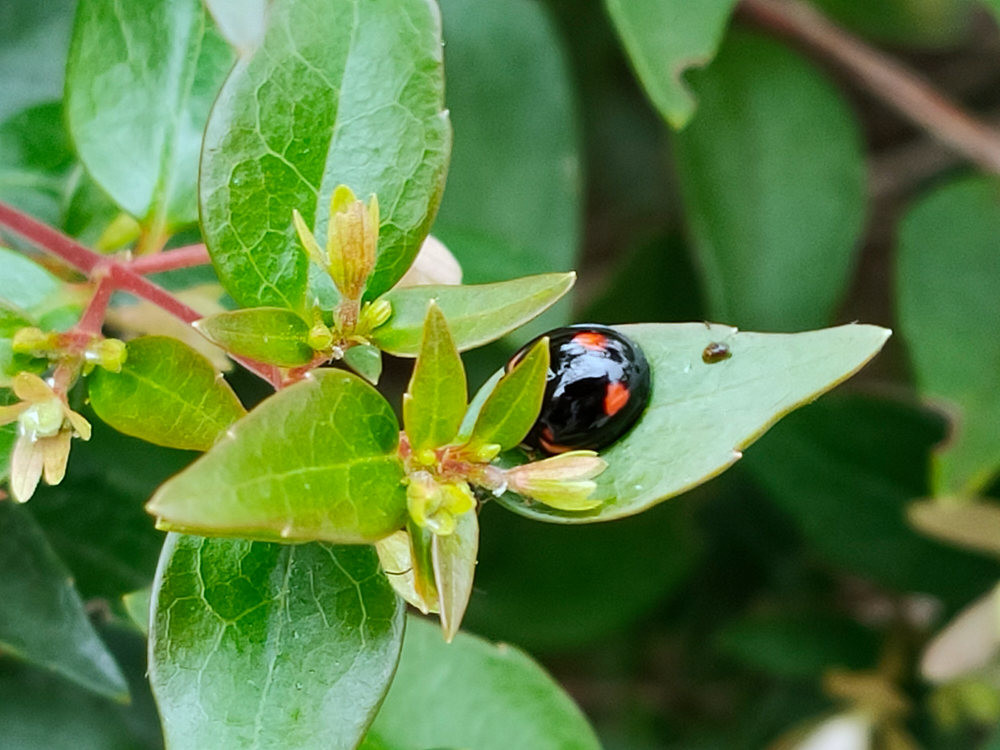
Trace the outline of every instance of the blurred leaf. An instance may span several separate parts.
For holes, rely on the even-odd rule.
[[[907,510],[907,516],[911,524],[922,533],[968,549],[985,552],[1000,557],[1000,505],[984,500],[976,502],[956,502],[945,499],[940,501],[928,500],[912,503]]]
[[[598,486],[592,497],[604,503],[590,512],[564,512],[538,504],[529,504],[509,493],[500,498],[502,505],[531,518],[560,523],[589,523],[632,515],[709,480],[736,462],[746,448],[785,414],[814,399],[853,375],[879,351],[890,334],[880,327],[855,324],[795,334],[767,334],[740,332],[726,326],[692,323],[625,325],[617,328],[641,347],[652,371],[652,394],[649,406],[628,434],[600,454],[610,465],[596,480]],[[727,344],[733,356],[725,361],[707,364],[701,359],[704,348],[715,341]]]
[[[67,67],[66,118],[76,149],[89,173],[118,204],[156,233],[197,220],[196,182],[202,134],[210,106],[232,62],[232,52],[212,28],[200,0],[159,0],[122,4],[114,0],[79,0]]]
[[[447,101],[456,133],[448,184],[434,232],[460,260],[467,283],[493,282],[542,271],[566,271],[576,266],[582,212],[579,143],[576,103],[561,43],[543,5],[532,0],[441,0],[446,48]],[[530,329],[540,331],[562,322],[569,311],[567,305]]]
[[[997,425],[1000,421],[1000,392],[996,387],[996,374],[1000,356],[1000,340],[995,333],[1000,325],[1000,307],[996,302],[997,281],[1000,277],[1000,183],[986,177],[970,177],[939,187],[916,203],[904,218],[900,228],[897,279],[899,323],[908,348],[917,384],[924,395],[957,406],[961,412],[954,414],[953,435],[935,458],[932,489],[935,494],[974,494],[985,487],[1000,468],[1000,441],[997,436]]]
[[[836,21],[860,32],[891,44],[927,47],[948,47],[960,43],[970,30],[975,3],[970,0],[881,0],[875,3],[868,0],[812,0]],[[984,4],[1000,8],[996,0],[985,0]]]
[[[995,666],[1000,652],[1000,587],[996,587],[966,607],[943,628],[927,645],[920,662],[920,672],[924,679],[933,683],[944,683],[961,678],[985,674],[990,666]]]
[[[466,618],[467,627],[496,639],[516,643],[534,651],[561,651],[576,648],[626,628],[679,588],[691,571],[698,556],[698,545],[689,516],[690,507],[682,503],[661,505],[638,517],[619,520],[614,523],[567,527],[540,523],[501,511],[494,503],[485,504],[481,519],[482,533],[475,589]],[[613,596],[615,606],[608,606],[609,596]]]
[[[444,316],[439,307],[432,303],[427,311],[421,347],[406,394],[403,399],[403,414],[406,433],[413,450],[432,449],[445,445],[454,439],[458,431],[467,407],[467,389],[464,368]]]
[[[0,119],[5,119],[25,107],[60,98],[63,93],[66,53],[69,42],[73,10],[76,0],[47,0],[41,3],[34,0],[5,0],[0,5]]]
[[[171,535],[166,543],[153,594],[155,613],[150,632],[150,678],[163,720],[167,744],[175,748],[285,747],[306,750],[347,750],[356,746],[389,686],[401,645],[404,607],[378,569],[378,559],[370,546],[336,547],[321,544],[285,545]]]
[[[479,539],[478,513],[474,509],[458,516],[455,531],[449,535],[433,535],[432,553],[435,587],[437,591],[441,625],[445,640],[450,643],[460,627],[471,595],[476,568]]]
[[[737,0],[714,0],[692,3],[686,0],[605,0],[605,7],[615,26],[635,71],[647,94],[664,119],[675,129],[682,129],[694,114],[696,102],[684,81],[684,75],[690,68],[704,66],[713,59]]]
[[[307,378],[274,394],[231,428],[202,458],[160,487],[146,508],[159,518],[158,527],[168,530],[201,531],[217,535],[291,542],[319,540],[347,543],[372,542],[402,527],[407,510],[402,466],[396,452],[400,427],[387,401],[367,383],[344,370],[314,370]]]
[[[859,397],[826,400],[790,417],[773,430],[744,464],[769,495],[770,499],[793,519],[814,550],[828,561],[902,592],[925,592],[941,598],[949,607],[961,606],[1000,578],[1000,567],[977,556],[931,541],[908,528],[904,516],[907,502],[926,493],[926,468],[931,448],[941,437],[941,422],[931,414],[895,402]]]
[[[496,646],[470,635],[460,633],[452,644],[446,644],[436,626],[411,616],[408,621],[399,667],[389,692],[361,749],[421,750],[446,747],[497,750],[520,748],[535,750],[596,750],[601,746],[580,710],[553,680],[527,654],[507,645]]]
[[[262,41],[266,27],[268,5],[271,0],[205,0],[206,7],[211,14],[220,32],[237,50],[240,55],[250,54]]]
[[[233,354],[285,367],[294,367],[308,364],[312,361],[314,353],[308,342],[310,326],[296,313],[283,308],[261,307],[224,312],[203,318],[196,323],[196,327],[210,340]]]
[[[52,299],[62,289],[62,282],[47,270],[21,253],[0,247],[0,263],[5,271],[0,276],[0,303],[16,311],[31,317],[39,315],[49,307]]]
[[[872,668],[876,665],[880,640],[879,634],[847,618],[813,614],[798,615],[781,613],[766,615],[752,615],[741,618],[723,628],[715,638],[716,648],[752,669],[780,678],[803,680],[819,680],[830,667],[853,669]]]
[[[742,33],[731,34],[713,64],[691,78],[700,101],[697,117],[675,139],[677,164],[691,237],[700,264],[710,313],[716,319],[745,328],[781,331],[815,327],[829,323],[848,282],[864,220],[866,196],[866,173],[861,140],[852,114],[832,85],[806,61],[774,41]]]
[[[63,203],[68,174],[74,163],[74,156],[67,138],[63,121],[61,103],[56,102],[38,105],[17,113],[0,123],[0,199],[42,221],[57,226],[61,224]]]
[[[152,593],[151,588],[147,587],[126,594],[121,598],[127,614],[142,634],[148,636]]]
[[[489,394],[478,413],[471,439],[481,444],[498,444],[501,450],[508,450],[518,445],[526,436],[538,418],[544,396],[549,368],[548,338],[542,338],[517,362],[511,371],[503,376]]]
[[[166,336],[147,336],[134,339],[127,344],[127,359],[119,374],[98,367],[89,378],[89,395],[92,407],[99,417],[119,431],[165,447],[205,451],[212,447],[221,432],[246,413],[233,391],[205,358],[182,342]]]
[[[443,105],[442,45],[436,7],[425,0],[383,0],[332,4],[323,0],[278,0],[270,7],[269,24],[261,45],[251,57],[238,61],[213,108],[206,133],[200,185],[203,224],[207,243],[224,286],[242,306],[274,305],[298,310],[305,302],[308,263],[292,228],[292,210],[297,208],[318,237],[325,238],[330,198],[336,184],[347,184],[360,197],[376,192],[382,209],[378,259],[366,293],[370,299],[388,290],[405,273],[426,234],[440,200],[450,148],[450,126]]]
[[[99,694],[118,700],[128,700],[128,688],[119,668],[91,625],[69,573],[50,547],[43,533],[25,509],[7,500],[0,502],[0,591],[0,650],[49,669]]]
[[[372,333],[372,340],[383,350],[396,356],[415,357],[418,351],[428,304],[433,299],[444,314],[460,351],[480,346],[501,337],[535,318],[569,291],[575,280],[574,273],[550,273],[514,279],[491,284],[471,285],[434,285],[397,288],[382,297],[392,305],[392,317]]]

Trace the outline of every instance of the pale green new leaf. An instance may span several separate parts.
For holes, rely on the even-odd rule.
[[[675,129],[683,128],[695,112],[696,102],[683,77],[689,69],[706,65],[714,57],[737,0],[605,0],[605,6],[623,44],[639,80],[653,104],[668,123]]]
[[[381,351],[376,347],[369,345],[358,345],[350,347],[344,354],[343,362],[370,383],[377,384],[382,371],[382,358]]]
[[[325,238],[331,195],[338,184],[348,185],[359,197],[376,193],[382,209],[377,261],[365,295],[370,299],[390,289],[409,267],[433,220],[441,196],[452,138],[445,106],[440,21],[437,4],[422,0],[273,0],[263,38],[253,54],[238,61],[214,105],[205,134],[199,193],[206,241],[223,285],[242,306],[274,305],[297,310],[307,303],[308,265],[292,224],[292,212],[297,209],[318,238]],[[332,282],[323,274],[314,275],[314,292],[329,297]]]
[[[294,367],[310,364],[315,353],[308,343],[310,327],[300,315],[284,308],[261,307],[224,312],[203,318],[195,323],[195,327],[210,340],[232,354],[284,367]]]
[[[79,156],[94,179],[121,206],[156,232],[197,220],[196,186],[199,152],[209,109],[233,60],[233,54],[213,28],[200,0],[149,0],[139,3],[122,3],[115,0],[79,0],[67,68],[66,117]]]
[[[396,356],[413,357],[418,354],[428,303],[432,300],[438,305],[446,318],[456,345],[460,351],[478,347],[504,336],[542,313],[569,291],[575,280],[575,273],[549,273],[489,284],[459,286],[437,285],[396,288],[382,297],[392,305],[392,317],[372,333],[372,341],[383,350]]]
[[[468,748],[476,750],[599,750],[600,743],[579,709],[557,683],[525,653],[510,645],[496,645],[460,632],[451,644],[445,643],[437,626],[412,616],[408,621],[400,663],[390,690],[361,749],[422,750],[429,748]]]
[[[603,504],[592,511],[567,513],[538,504],[527,504],[510,493],[499,499],[509,508],[530,517],[562,523],[585,523],[629,516],[709,480],[733,464],[747,447],[785,414],[814,399],[854,374],[880,350],[891,332],[875,326],[855,324],[795,334],[744,333],[728,326],[691,323],[627,325],[615,327],[640,346],[652,370],[652,392],[649,406],[629,433],[600,454],[609,466],[596,480],[597,488],[592,496]],[[726,360],[709,364],[702,361],[703,348],[716,341],[728,345],[733,356]]]
[[[8,500],[0,502],[0,582],[0,651],[49,669],[95,692],[120,701],[128,700],[128,688],[122,673],[91,624],[79,594],[73,585],[71,575],[52,549],[40,528],[26,509]]]
[[[150,632],[150,679],[162,719],[167,746],[177,750],[220,748],[294,748],[298,750],[352,750],[358,744],[388,688],[401,647],[404,607],[378,569],[377,557],[369,546],[337,547],[324,544],[288,545],[171,535],[165,544],[152,594],[154,612]]]
[[[480,411],[473,430],[471,440],[483,444],[497,444],[503,450],[507,450],[519,444],[531,429],[538,417],[545,391],[549,362],[548,338],[543,338],[538,341],[526,355],[521,358],[511,372],[502,377],[487,398]]]
[[[164,336],[148,336],[135,339],[127,343],[127,358],[119,374],[97,367],[88,379],[90,402],[98,416],[120,432],[166,447],[205,451],[213,445],[220,433],[245,414],[245,410],[228,384],[203,355],[175,338]]]
[[[51,306],[52,298],[63,288],[60,280],[44,268],[21,253],[0,247],[0,265],[3,269],[0,279],[0,304],[27,315],[36,316],[44,312],[47,307]]]
[[[457,434],[467,407],[467,387],[464,366],[449,329],[448,323],[440,308],[432,302],[427,310],[421,347],[403,403],[404,424],[412,449],[438,448],[452,441]]]
[[[474,509],[458,516],[455,531],[448,535],[434,535],[432,545],[433,568],[440,620],[445,640],[451,642],[460,628],[472,591],[477,559],[479,540],[478,512]]]
[[[159,528],[211,535],[282,541],[325,541],[352,543],[372,542],[402,527],[407,512],[402,465],[396,453],[399,433],[398,421],[384,398],[363,380],[342,370],[314,370],[301,381],[271,396],[226,432],[208,453],[159,488],[146,508],[159,518]]]

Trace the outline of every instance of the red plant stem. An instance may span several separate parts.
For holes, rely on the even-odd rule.
[[[114,287],[109,277],[105,276],[100,279],[88,304],[77,324],[74,328],[76,332],[93,336],[100,335],[105,315]]]
[[[142,275],[209,264],[211,259],[204,244],[197,244],[140,257],[124,264],[129,270]]]
[[[99,283],[94,295],[103,294],[101,287],[106,285],[108,296],[114,290],[120,290],[144,299],[158,306],[189,325],[203,316],[161,287],[143,277],[129,266],[97,253],[58,231],[0,201],[0,225],[5,226]],[[280,371],[277,367],[238,357],[232,358],[277,389],[283,384]],[[95,304],[93,298],[87,310]]]

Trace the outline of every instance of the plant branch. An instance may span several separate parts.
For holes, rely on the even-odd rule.
[[[115,287],[108,276],[104,276],[98,282],[93,295],[79,320],[74,328],[77,332],[93,336],[100,335],[108,304]]]
[[[126,263],[125,266],[132,271],[143,275],[209,264],[211,260],[206,248],[202,243],[139,257]]]
[[[873,48],[837,26],[812,7],[798,0],[743,0],[740,6],[741,15],[760,26],[787,37],[834,63],[847,72],[863,87],[954,151],[988,172],[1000,173],[1000,131],[970,115],[912,70],[893,58]]]

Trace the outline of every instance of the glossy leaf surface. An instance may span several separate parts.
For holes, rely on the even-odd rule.
[[[461,625],[472,591],[476,568],[479,540],[478,512],[474,509],[457,517],[457,525],[453,533],[448,535],[433,535],[432,554],[435,584],[438,595],[438,605],[443,633],[446,641],[451,642]]]
[[[66,97],[67,122],[78,152],[90,175],[127,211],[159,233],[167,226],[191,223],[197,219],[196,182],[202,133],[213,101],[232,62],[232,52],[214,30],[200,0],[158,0],[122,4],[112,0],[81,0],[78,5],[67,70]]]
[[[338,547],[323,544],[289,545],[171,535],[166,543],[152,594],[155,610],[150,633],[150,678],[163,720],[167,744],[173,748],[295,747],[304,750],[348,750],[356,746],[389,685],[399,652],[403,628],[403,607],[380,572],[374,550],[368,546]]]
[[[548,338],[541,340],[517,362],[514,368],[498,381],[478,412],[471,439],[482,444],[497,444],[503,450],[508,450],[518,445],[528,433],[538,417],[545,391],[549,362]]]
[[[355,375],[338,370],[318,370],[269,398],[231,428],[208,453],[160,488],[147,506],[164,529],[266,540],[297,541],[318,540],[351,543],[374,541],[402,527],[406,508],[402,466],[396,454],[399,426],[389,405],[374,389]]]
[[[98,367],[88,379],[91,405],[100,418],[119,431],[165,447],[206,451],[214,444],[219,434],[246,413],[233,391],[202,355],[176,339],[164,336],[148,336],[135,339],[127,343],[127,358],[119,374]]]
[[[224,312],[201,319],[196,326],[207,338],[233,354],[284,367],[294,367],[308,364],[312,360],[314,352],[308,344],[309,326],[298,314],[286,309],[263,307]]]
[[[693,487],[722,472],[742,456],[741,451],[788,412],[812,400],[855,373],[879,351],[891,332],[874,326],[856,324],[796,334],[766,334],[739,332],[727,326],[694,323],[624,325],[616,328],[637,343],[647,357],[652,373],[652,400],[636,425],[621,440],[601,452],[609,467],[599,476],[593,497],[603,504],[590,512],[566,513],[539,505],[527,505],[508,493],[500,501],[512,509],[531,517],[565,523],[601,521],[631,515]],[[733,354],[728,360],[707,364],[701,358],[706,345],[718,342],[725,343]]]
[[[275,0],[270,7],[267,31],[255,54],[239,61],[226,82],[210,116],[204,144],[200,192],[206,240],[224,287],[243,306],[274,305],[298,310],[306,300],[308,265],[292,225],[292,210],[297,209],[319,238],[325,238],[331,193],[338,184],[347,184],[359,197],[377,193],[383,213],[376,268],[368,286],[369,298],[388,290],[406,271],[432,222],[441,195],[450,146],[450,128],[443,104],[442,44],[437,6],[424,0],[372,0],[331,3],[321,0]]]
[[[372,340],[383,350],[396,356],[415,357],[419,349],[428,303],[433,300],[445,315],[457,347],[463,351],[491,342],[514,330],[542,313],[569,291],[575,280],[575,273],[550,273],[489,284],[460,286],[442,285],[407,287],[394,289],[383,297],[392,305],[392,317],[372,333]]]

